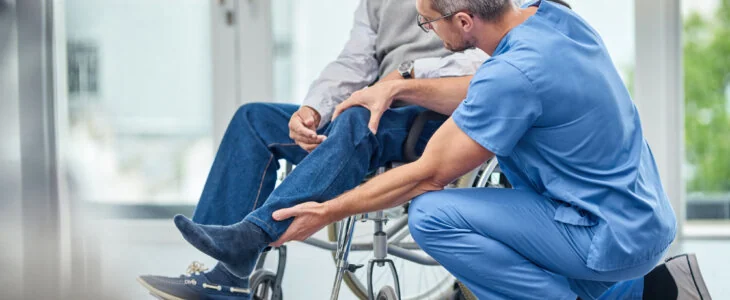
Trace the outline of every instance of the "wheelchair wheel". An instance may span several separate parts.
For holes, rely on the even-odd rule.
[[[283,298],[282,290],[280,286],[276,287],[276,276],[273,272],[265,270],[257,270],[250,276],[251,298],[254,300],[282,300]]]
[[[392,286],[384,286],[379,292],[376,297],[376,300],[398,300],[397,294],[395,290]]]
[[[452,299],[455,293],[454,284],[456,280],[447,270],[440,266],[429,266],[416,263],[390,255],[388,257],[394,261],[400,279],[401,293],[402,299]],[[471,172],[463,176],[448,187],[452,188],[483,187],[498,188],[505,187],[499,182],[503,180],[496,159],[493,159]],[[343,279],[350,290],[360,299],[367,299],[367,276],[365,267],[353,273],[345,272]],[[372,243],[373,227],[370,222],[358,222],[354,230],[352,243]],[[389,220],[384,226],[384,231],[399,223],[407,222],[407,205],[383,211]],[[393,235],[404,248],[425,254],[417,245],[410,235],[407,224],[403,229],[396,231]],[[348,259],[350,264],[366,264],[372,257],[372,250],[362,251],[351,250]],[[379,286],[392,283],[390,272],[385,268],[376,268],[373,277],[373,286]],[[338,236],[340,223],[336,222],[328,226],[328,237],[330,241],[336,241]],[[333,258],[336,252],[332,252]]]
[[[455,284],[457,290],[453,297],[451,298],[454,300],[478,300],[476,296],[462,283],[457,281]]]

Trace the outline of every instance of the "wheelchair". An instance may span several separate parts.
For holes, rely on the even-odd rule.
[[[421,250],[412,238],[408,229],[408,203],[402,206],[380,211],[348,217],[327,227],[328,241],[311,237],[303,243],[326,250],[331,251],[336,267],[336,273],[330,300],[338,299],[342,282],[360,299],[378,300],[411,299],[477,299],[436,261]],[[264,269],[264,262],[271,251],[262,253],[250,278],[250,284],[253,300],[282,300],[283,296],[281,284],[286,263],[286,245],[273,249],[279,253],[276,272]],[[469,187],[494,188],[510,188],[509,183],[501,173],[495,157],[450,184],[445,188],[465,188]],[[404,161],[390,163],[380,168],[372,175],[376,176],[390,169],[417,160],[415,147],[426,123],[432,121],[444,121],[449,117],[430,111],[424,111],[415,117],[404,146]],[[372,227],[357,225],[368,221],[372,222]],[[292,166],[287,163],[285,175],[291,171]],[[366,266],[365,271],[359,270]]]

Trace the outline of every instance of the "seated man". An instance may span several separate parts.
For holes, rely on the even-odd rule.
[[[427,102],[458,101],[464,98],[470,77],[487,57],[480,49],[453,54],[443,48],[438,37],[425,35],[413,24],[417,17],[414,0],[362,1],[355,13],[355,20],[350,39],[337,59],[326,67],[311,87],[303,105],[255,103],[242,106],[235,114],[223,138],[192,220],[196,224],[237,226],[251,230],[251,234],[230,238],[227,243],[240,251],[222,258],[228,264],[218,264],[209,272],[203,274],[200,266],[192,265],[188,275],[181,277],[140,276],[138,280],[155,295],[165,298],[195,299],[222,295],[229,299],[248,299],[247,278],[261,250],[286,230],[290,222],[275,222],[272,217],[273,211],[307,201],[330,199],[358,185],[368,173],[390,161],[402,161],[402,146],[414,117],[426,109],[416,106],[398,107],[372,118],[365,108],[349,110],[330,123],[336,105],[349,97],[386,97],[406,100],[412,103]],[[278,188],[274,190],[279,159],[285,159],[298,166]],[[425,129],[418,147],[422,151],[427,140],[441,123],[434,122]],[[178,217],[175,221],[185,236],[189,238],[190,220]],[[355,92],[377,81],[376,85],[367,88],[367,93]]]

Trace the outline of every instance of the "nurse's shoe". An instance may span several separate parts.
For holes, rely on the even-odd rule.
[[[703,300],[712,300],[700,271],[695,253],[690,254],[682,254],[666,259],[665,263],[656,267],[648,274],[644,278],[644,295],[643,299],[647,300],[652,299],[669,299],[690,300],[694,299]]]
[[[137,281],[144,287],[149,290],[150,294],[160,299],[167,300],[196,300],[200,299],[221,300],[238,300],[251,299],[250,290],[246,287],[241,287],[226,285],[214,282],[210,278],[210,273],[204,273],[207,269],[201,264],[197,262],[193,262],[188,268],[187,273],[176,277],[168,277],[148,275],[138,276]]]

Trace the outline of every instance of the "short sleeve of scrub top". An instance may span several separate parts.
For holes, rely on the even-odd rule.
[[[453,120],[462,131],[486,149],[499,156],[509,156],[520,140],[542,114],[542,105],[536,95],[535,89],[525,74],[512,65],[499,59],[492,58],[483,64],[472,79],[466,98],[457,108],[452,115]]]

